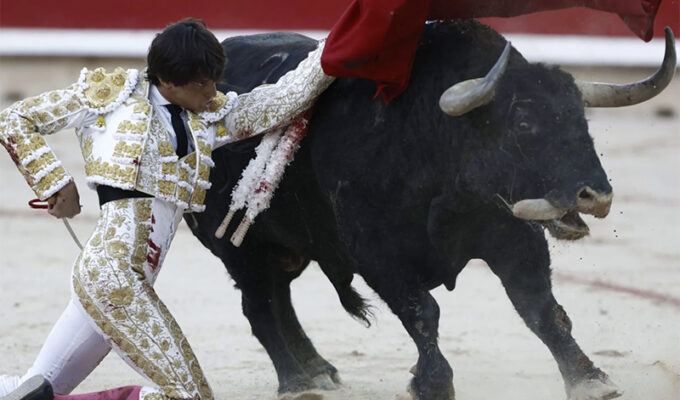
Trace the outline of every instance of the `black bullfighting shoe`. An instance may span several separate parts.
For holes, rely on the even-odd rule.
[[[53,400],[54,396],[51,384],[43,377],[38,375],[32,377],[25,382],[18,386],[16,390],[1,398],[0,400]]]

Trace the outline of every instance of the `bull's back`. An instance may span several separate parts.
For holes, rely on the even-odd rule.
[[[317,47],[317,41],[303,35],[292,33],[277,32],[244,36],[238,36],[226,39],[222,43],[227,59],[227,64],[218,87],[222,92],[233,91],[240,93],[247,92],[262,84],[269,83],[274,83],[286,72],[295,68],[309,53]]]

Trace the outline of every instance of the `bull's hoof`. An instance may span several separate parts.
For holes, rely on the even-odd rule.
[[[311,391],[305,391],[307,392],[295,393],[288,393],[279,395],[278,400],[324,400],[324,395],[320,393]]]
[[[618,388],[604,373],[602,377],[594,379],[587,379],[577,383],[568,388],[568,400],[608,400],[616,398],[622,395],[622,392]]]
[[[312,378],[313,381],[317,388],[324,390],[335,390],[339,388],[335,383],[339,384],[339,377],[337,378],[338,382],[333,377],[333,376],[327,373],[323,373],[316,376]]]
[[[280,382],[278,393],[281,396],[289,394],[297,394],[309,391],[317,388],[317,386],[312,379],[305,375],[301,376],[295,376],[294,378],[288,379],[284,382]]]
[[[330,376],[332,380],[336,385],[341,386],[343,385],[342,379],[341,379],[338,371],[337,370],[335,371],[330,373]]]
[[[321,375],[329,376],[333,383],[334,383],[340,386],[341,382],[338,371],[334,366],[321,357],[320,356],[313,359],[307,361],[301,364],[306,373],[312,377],[322,376]]]
[[[417,383],[417,378],[413,378],[407,388],[407,390],[413,400],[455,400],[455,391],[452,384],[447,385],[446,387],[432,388],[424,388]]]

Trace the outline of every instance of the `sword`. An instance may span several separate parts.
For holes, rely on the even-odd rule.
[[[77,236],[67,219],[68,218],[61,218],[61,219],[70,235],[76,244],[82,251],[83,247]],[[47,209],[48,207],[47,201],[42,201],[38,199],[33,199],[28,202],[30,207],[36,209]]]

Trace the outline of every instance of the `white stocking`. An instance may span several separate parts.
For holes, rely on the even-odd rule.
[[[90,318],[72,299],[52,329],[40,351],[36,360],[21,379],[21,383],[36,375],[41,375],[51,383],[55,394],[62,395],[68,394],[90,374],[110,351],[112,347],[105,340],[91,325]]]

